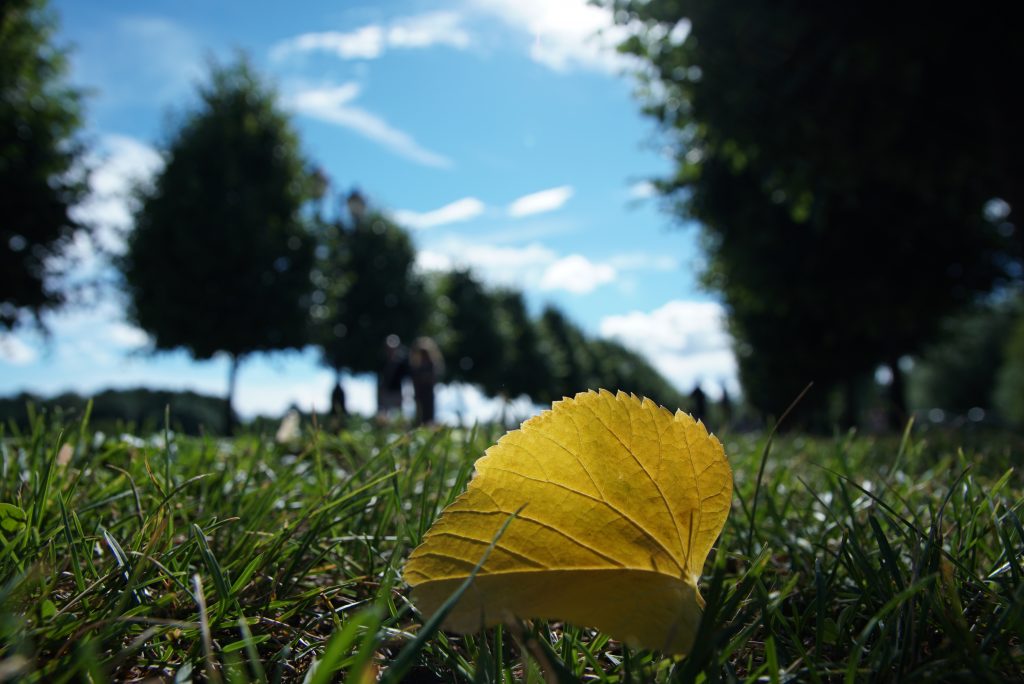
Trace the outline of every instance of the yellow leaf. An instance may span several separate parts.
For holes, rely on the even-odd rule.
[[[466,633],[501,623],[508,615],[563,621],[599,629],[634,646],[684,654],[691,648],[703,604],[696,586],[705,560],[728,515],[732,493],[732,474],[719,441],[681,410],[674,414],[647,399],[605,391],[582,393],[564,400],[505,435],[476,462],[476,472],[466,491],[444,510],[406,564],[403,577],[413,587],[412,598],[423,614],[431,616],[470,573],[507,518],[521,507],[467,591],[445,621],[445,630]]]

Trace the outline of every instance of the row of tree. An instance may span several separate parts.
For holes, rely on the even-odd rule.
[[[658,184],[675,212],[700,223],[707,254],[706,284],[723,296],[735,340],[746,399],[765,413],[778,415],[810,379],[816,382],[814,394],[797,407],[796,416],[818,424],[837,418],[851,423],[856,415],[856,387],[882,364],[891,369],[891,400],[898,420],[905,412],[901,359],[918,353],[941,334],[944,319],[1021,283],[1022,234],[1016,220],[1024,204],[1024,135],[1010,85],[1024,66],[1024,45],[1016,34],[1016,24],[987,2],[959,8],[956,20],[912,6],[893,7],[867,3],[766,3],[755,0],[604,0],[632,35],[621,47],[640,61],[647,108],[667,133],[677,161],[675,172]],[[842,406],[839,415],[825,415],[829,405]]]
[[[244,60],[216,69],[200,93],[200,105],[184,122],[165,150],[165,167],[142,193],[125,254],[119,261],[130,303],[129,317],[150,335],[157,349],[185,348],[198,360],[223,352],[231,358],[228,404],[229,417],[238,365],[248,354],[314,344],[336,374],[378,372],[384,364],[384,341],[388,337],[434,336],[448,362],[446,380],[476,385],[489,395],[513,398],[523,395],[545,403],[596,386],[628,388],[671,405],[680,405],[680,396],[642,357],[611,341],[589,339],[557,310],[549,307],[537,321],[530,318],[521,292],[487,289],[467,269],[425,276],[417,272],[415,251],[408,233],[354,190],[347,198],[347,210],[328,220],[322,211],[330,180],[302,160],[297,139],[271,90]]]
[[[338,374],[376,372],[382,367],[385,337],[433,335],[448,361],[446,380],[476,385],[489,395],[546,402],[595,386],[630,389],[676,406],[682,398],[643,358],[611,341],[590,339],[555,308],[531,319],[521,292],[487,289],[467,270],[423,276],[415,268],[415,252],[408,233],[354,191],[333,219],[323,215],[331,183],[303,157],[297,137],[274,92],[244,60],[214,70],[198,94],[198,106],[182,119],[163,152],[165,165],[148,186],[138,188],[133,226],[124,252],[115,259],[127,297],[129,318],[148,333],[156,350],[184,349],[197,360],[225,353],[231,360],[225,425],[230,423],[238,367],[250,354],[313,345],[321,349],[323,362]],[[10,329],[62,304],[65,294],[53,269],[69,240],[90,228],[74,222],[73,206],[84,198],[83,146],[75,142],[80,119],[80,94],[64,85],[65,55],[50,45],[53,24],[41,1],[16,0],[0,9],[0,154],[0,181],[5,197],[0,250],[0,324]]]
[[[890,367],[893,417],[905,413],[903,371],[908,355],[924,355],[916,384],[940,405],[981,407],[980,398],[1024,396],[1024,336],[1016,309],[988,316],[1022,284],[1024,244],[1016,219],[1024,202],[1024,142],[1008,85],[1024,64],[1024,46],[1013,33],[1015,24],[984,5],[968,7],[955,22],[909,9],[880,14],[870,5],[765,6],[749,0],[726,4],[702,0],[604,0],[633,35],[621,47],[644,63],[648,111],[660,121],[676,151],[677,169],[658,185],[675,211],[700,223],[708,256],[705,280],[727,304],[746,398],[759,412],[776,415],[813,379],[817,389],[796,408],[805,425],[855,421],[862,388],[880,364]],[[217,71],[167,150],[165,170],[141,196],[135,231],[121,264],[134,318],[162,348],[184,347],[199,359],[223,350],[237,363],[250,353],[313,343],[323,348],[325,363],[338,370],[373,371],[384,335],[435,334],[449,360],[451,377],[511,396],[524,391],[540,401],[595,384],[624,385],[678,403],[667,386],[641,360],[607,341],[588,340],[555,310],[530,322],[517,293],[486,291],[466,272],[418,280],[407,234],[377,211],[327,221],[314,208],[327,189],[323,177],[310,172],[273,94],[243,64]],[[60,286],[64,249],[82,230],[71,210],[85,196],[80,94],[65,82],[66,55],[52,44],[53,23],[42,0],[10,0],[0,5],[0,327],[12,328],[62,304],[70,293]],[[971,358],[999,358],[998,371],[957,366],[963,347]],[[633,383],[606,380],[614,368],[631,368]]]

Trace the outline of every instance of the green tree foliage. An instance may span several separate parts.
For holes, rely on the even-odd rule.
[[[686,405],[684,397],[642,356],[613,340],[590,338],[555,307],[548,306],[543,311],[538,324],[541,351],[547,360],[548,381],[542,394],[534,399],[545,402],[554,401],[587,389],[621,390],[648,397],[668,407],[678,408]]]
[[[993,406],[993,392],[1004,361],[1004,354],[1021,313],[1021,304],[1013,299],[993,304],[981,305],[944,323],[939,338],[928,346],[913,368],[908,384],[911,405],[920,408],[939,408],[963,415],[975,406],[989,411]]]
[[[596,339],[588,341],[588,351],[594,367],[593,372],[594,380],[589,387],[614,388],[647,397],[671,409],[687,407],[687,400],[641,355],[612,340],[602,339]]]
[[[90,427],[119,434],[123,433],[150,434],[162,430],[169,411],[170,429],[190,435],[208,434],[226,434],[227,426],[224,422],[223,400],[189,391],[180,392],[135,388],[103,390],[90,398],[69,392],[48,399],[26,393],[7,398],[0,398],[0,423],[17,425],[22,430],[31,430],[32,416],[41,413],[58,416],[66,420],[80,420],[91,400]]]
[[[244,60],[226,67],[215,67],[209,83],[200,90],[200,108],[188,115],[167,146],[165,167],[141,202],[121,265],[129,301],[129,316],[152,336],[157,349],[185,348],[196,359],[206,359],[221,351],[231,357],[227,410],[230,419],[237,366],[247,354],[302,346],[306,343],[314,241],[299,216],[309,188],[296,136],[277,104],[274,92],[261,81]]]
[[[552,306],[546,306],[542,312],[538,325],[540,336],[540,347],[543,355],[547,358],[550,369],[549,378],[544,394],[535,398],[545,403],[573,396],[578,392],[588,389],[598,389],[590,385],[594,380],[594,363],[585,333],[574,324],[558,309]]]
[[[507,377],[503,366],[505,345],[499,323],[496,301],[469,270],[456,270],[436,277],[433,283],[434,309],[430,329],[445,359],[448,380],[478,385],[489,393],[497,393]]]
[[[1024,316],[1017,319],[1006,343],[1004,354],[1004,362],[997,375],[996,381],[994,402],[1000,416],[1009,423],[1019,428],[1024,428]]]
[[[901,403],[898,360],[932,339],[942,319],[1019,272],[1019,240],[1010,222],[1024,205],[1022,130],[1006,79],[1024,64],[1014,25],[989,8],[967,7],[955,20],[913,9],[879,12],[871,5],[834,3],[767,5],[759,2],[717,3],[706,0],[626,0],[613,3],[617,20],[637,29],[622,48],[643,60],[648,80],[648,109],[672,135],[677,157],[677,173],[659,184],[682,215],[700,222],[708,255],[707,283],[722,293],[730,315],[746,397],[757,409],[778,415],[810,379],[817,383],[816,392],[797,407],[801,413],[816,413],[832,390],[842,390],[851,399],[858,380],[885,363],[895,370],[894,401]],[[1014,207],[1013,217],[991,207]]]
[[[499,386],[483,388],[490,394],[499,394],[509,398],[514,398],[524,395],[534,398],[544,397],[550,374],[549,360],[541,348],[539,332],[535,323],[530,317],[522,294],[516,290],[500,289],[492,293],[502,350],[502,382]]]
[[[67,68],[66,53],[51,43],[55,25],[42,0],[7,0],[0,4],[0,199],[0,328],[12,328],[30,316],[39,324],[42,312],[60,306],[67,296],[54,281],[63,270],[60,258],[77,231],[86,229],[71,217],[70,210],[86,193],[85,173],[81,163],[83,148],[75,136],[81,125],[80,93],[65,83]]]
[[[408,233],[380,212],[371,212],[355,219],[347,226],[339,221],[325,226],[321,236],[320,256],[313,271],[316,288],[312,313],[315,341],[321,349],[324,362],[339,374],[344,368],[354,372],[377,372],[381,366],[383,344],[388,335],[395,334],[407,342],[420,332],[428,316],[428,302],[422,281],[415,271],[415,251]]]
[[[684,398],[640,355],[611,340],[590,338],[557,308],[548,305],[537,320],[530,318],[521,292],[505,289],[489,291],[466,269],[434,276],[432,289],[436,302],[430,330],[437,340],[446,359],[449,379],[477,385],[488,395],[514,398],[524,395],[542,405],[592,388],[620,389],[649,397],[667,406],[684,406]]]

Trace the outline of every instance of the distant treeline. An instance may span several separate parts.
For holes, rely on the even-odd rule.
[[[170,418],[169,427],[176,432],[194,435],[203,434],[223,434],[225,430],[224,399],[188,391],[153,390],[142,388],[105,390],[93,396],[89,424],[96,429],[109,432],[130,431],[136,434],[146,434],[163,428],[168,410]],[[67,421],[80,419],[85,413],[90,398],[68,392],[48,399],[25,392],[12,397],[0,398],[0,421],[8,432],[13,425],[19,430],[28,430],[33,416],[44,413]]]

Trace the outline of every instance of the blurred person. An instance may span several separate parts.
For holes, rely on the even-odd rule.
[[[691,409],[693,418],[699,421],[703,421],[706,417],[707,409],[707,401],[706,396],[701,387],[699,381],[690,395]]]
[[[409,373],[409,365],[406,351],[397,335],[391,334],[386,338],[384,348],[384,363],[378,375],[378,384],[377,388],[378,408],[377,416],[379,420],[387,420],[395,413],[401,415],[403,399],[402,389],[404,379]]]
[[[416,406],[416,420],[418,425],[426,425],[433,424],[435,420],[435,387],[444,370],[443,358],[436,342],[431,337],[420,337],[415,340],[411,348],[409,364]]]
[[[721,398],[719,402],[722,423],[722,427],[728,427],[732,420],[733,409],[732,404],[732,400],[723,381]]]
[[[330,410],[332,420],[339,428],[344,425],[347,418],[346,397],[345,392],[339,380],[336,380],[336,383],[331,393]]]

